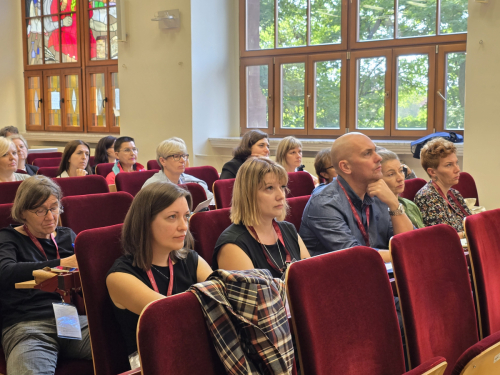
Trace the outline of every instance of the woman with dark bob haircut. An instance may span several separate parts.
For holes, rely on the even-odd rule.
[[[12,210],[12,218],[23,225],[6,227],[0,230],[0,311],[2,318],[2,344],[7,363],[7,374],[54,374],[58,360],[65,358],[92,360],[86,316],[79,316],[82,340],[58,338],[53,303],[61,303],[60,294],[31,289],[15,289],[15,284],[33,279],[33,271],[56,266],[79,267],[72,247],[77,235],[69,228],[57,226],[59,216],[62,211],[61,202],[62,194],[59,186],[50,178],[43,176],[31,176],[18,187]]]
[[[57,177],[67,177],[84,176],[92,173],[89,163],[90,155],[90,147],[87,143],[80,140],[75,140],[68,143],[65,147],[59,168],[57,172]]]
[[[136,330],[139,316],[146,305],[153,301],[186,291],[192,284],[205,281],[212,271],[208,264],[192,250],[193,240],[188,227],[192,203],[191,193],[176,185],[168,182],[154,182],[143,188],[136,196],[125,219],[122,231],[122,244],[125,254],[117,259],[109,272],[106,280],[108,291],[114,306],[115,316],[120,325],[127,348],[132,369],[139,367],[136,338]]]
[[[226,163],[223,167],[220,177],[220,179],[227,179],[236,178],[237,173],[242,164],[246,161],[249,156],[256,156],[269,157],[270,152],[269,147],[268,135],[260,130],[249,130],[242,138],[239,146],[233,151],[233,159]]]

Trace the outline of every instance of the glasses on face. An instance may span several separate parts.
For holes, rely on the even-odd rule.
[[[186,161],[189,159],[189,154],[177,154],[173,155],[168,155],[166,159],[171,158],[169,157],[173,158],[174,161],[180,161],[181,158]]]
[[[134,148],[130,149],[131,148],[128,148],[120,150],[120,152],[127,153],[132,153],[137,154],[138,152],[138,148]]]
[[[30,211],[35,214],[39,217],[45,217],[49,211],[53,214],[51,215],[57,215],[63,212],[63,208],[58,206],[59,207],[49,208],[51,209],[40,208],[34,211]]]
[[[326,168],[322,171],[326,172],[330,169],[335,167],[333,166],[331,166]]]

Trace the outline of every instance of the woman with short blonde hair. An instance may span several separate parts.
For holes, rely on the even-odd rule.
[[[30,177],[28,174],[16,173],[18,166],[18,156],[16,146],[12,141],[4,137],[0,137],[0,182],[20,181],[26,179]]]
[[[282,166],[288,173],[300,171],[306,171],[302,162],[302,143],[296,138],[292,136],[289,136],[284,138],[279,142],[276,155],[276,162]],[[313,179],[315,185],[317,185],[319,182],[318,178],[310,174]]]
[[[251,157],[243,164],[239,170],[234,184],[231,211],[231,220],[233,224],[224,231],[217,241],[213,257],[214,269],[219,268],[231,270],[259,269],[268,269],[274,277],[282,277],[286,269],[287,262],[308,258],[309,254],[302,240],[298,234],[293,224],[283,221],[286,216],[288,207],[285,194],[288,175],[283,167],[269,159],[260,157]]]

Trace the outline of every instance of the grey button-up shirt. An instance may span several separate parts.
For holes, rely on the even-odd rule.
[[[376,197],[371,198],[366,193],[362,201],[342,177],[339,176],[329,184],[315,190],[312,195],[304,210],[299,233],[309,251],[312,256],[361,245],[366,245],[346,196],[339,184],[340,182],[347,192],[365,228],[368,226],[364,207],[369,206],[370,216],[370,223],[368,231],[370,240],[370,247],[378,249],[388,249],[389,240],[393,235],[392,222],[388,210],[388,206]]]

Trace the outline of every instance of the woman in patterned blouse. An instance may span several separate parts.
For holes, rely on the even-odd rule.
[[[460,169],[456,152],[456,148],[453,143],[442,138],[437,138],[430,141],[422,148],[421,155],[421,162],[422,166],[431,179],[416,195],[414,201],[421,211],[425,226],[429,226],[439,224],[447,224],[453,227],[458,233],[461,239],[463,236],[463,219],[471,213],[460,193],[451,187],[459,183]]]

